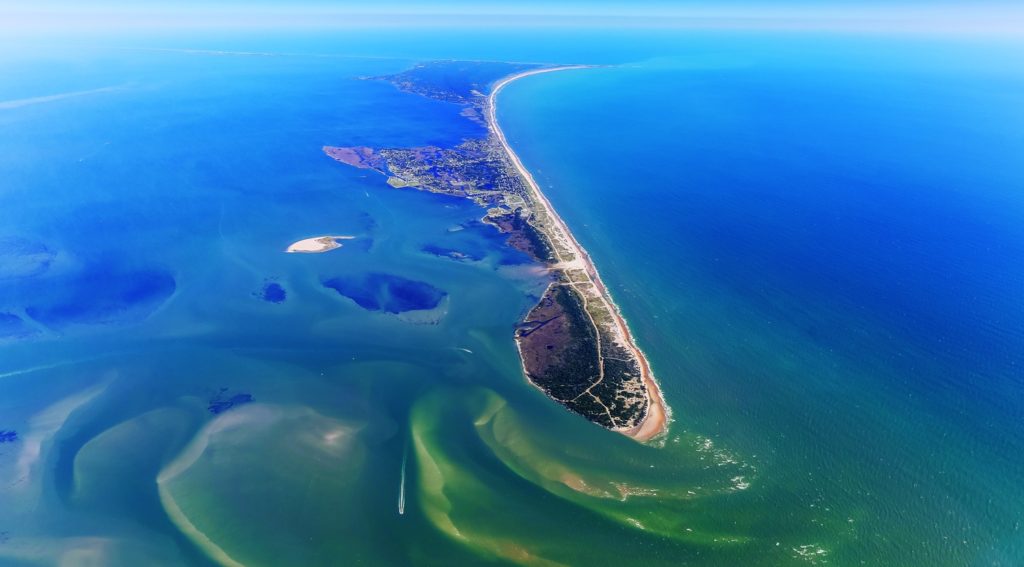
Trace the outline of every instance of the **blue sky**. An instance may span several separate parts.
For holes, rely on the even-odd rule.
[[[641,0],[627,3],[620,0],[523,0],[495,2],[472,0],[445,0],[441,2],[310,0],[291,2],[279,0],[158,0],[150,2],[119,0],[0,0],[0,31],[40,31],[172,28],[314,28],[417,25],[530,26],[571,25],[575,26],[715,28],[879,30],[894,29],[978,33],[1024,33],[1024,7],[1022,2],[943,0],[898,0],[887,2],[872,0]]]

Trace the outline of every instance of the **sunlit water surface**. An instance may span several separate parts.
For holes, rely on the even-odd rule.
[[[201,565],[436,564],[464,563],[650,565],[1012,565],[1024,560],[1022,357],[1024,350],[1024,167],[1024,72],[990,49],[947,44],[707,37],[686,46],[651,43],[615,54],[595,36],[564,45],[418,43],[413,36],[404,43],[340,43],[333,51],[384,58],[242,55],[96,49],[5,59],[0,126],[0,560],[6,564]],[[509,250],[469,202],[388,187],[376,174],[340,166],[321,154],[322,145],[451,146],[483,132],[453,105],[421,98],[360,77],[385,74],[435,56],[618,64],[527,78],[503,92],[499,115],[510,140],[599,265],[661,381],[675,418],[667,437],[647,448],[569,414],[524,382],[512,339],[513,327],[546,283],[529,260]],[[292,241],[324,234],[355,236],[323,255],[284,254]],[[267,52],[311,53],[309,44],[249,42]],[[408,285],[430,296],[428,309],[409,309]],[[438,248],[463,251],[469,262],[436,255]]]

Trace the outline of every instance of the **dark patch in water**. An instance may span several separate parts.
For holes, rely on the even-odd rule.
[[[502,253],[498,263],[503,266],[516,266],[530,264],[534,261],[527,255],[516,250],[512,250],[508,252]]]
[[[16,430],[0,430],[0,443],[12,443],[18,440],[18,436]]]
[[[227,388],[221,388],[217,395],[210,399],[208,406],[208,411],[213,414],[219,414],[238,406],[253,402],[254,400],[253,395],[246,393],[239,393],[228,396],[227,392]]]
[[[27,325],[21,318],[16,315],[8,313],[0,312],[0,338],[13,338],[18,339],[28,337],[37,334],[38,331]]]
[[[260,293],[260,298],[267,302],[276,303],[281,303],[285,301],[287,296],[286,290],[279,284],[275,282],[271,282],[265,284]]]
[[[420,249],[424,252],[440,257],[444,257],[459,261],[478,261],[483,259],[483,255],[476,254],[468,251],[462,251],[450,248],[434,245],[425,245]]]
[[[498,255],[498,264],[502,266],[516,266],[534,263],[533,259],[527,254],[508,245],[509,235],[501,232],[493,225],[476,220],[466,222],[462,226],[466,231],[481,236]]]
[[[443,291],[427,283],[389,274],[379,273],[369,273],[360,275],[335,277],[322,281],[323,286],[333,289],[342,295],[351,299],[362,308],[373,311],[381,311],[395,314],[415,310],[425,310],[437,307],[447,294]]]
[[[33,319],[51,327],[62,327],[72,324],[115,324],[141,321],[163,303],[176,289],[175,279],[167,272],[155,270],[120,272],[95,267],[71,278],[61,284],[62,295],[48,302],[27,307],[25,312]]]
[[[46,272],[57,254],[41,243],[22,238],[13,237],[11,238],[0,238],[0,280],[24,278],[36,276]]]
[[[350,243],[345,245],[353,249],[358,250],[364,252],[368,252],[372,247],[374,242],[372,237],[361,237],[360,238],[350,241]]]
[[[372,231],[379,227],[378,223],[374,217],[365,211],[360,213],[359,218],[365,232],[366,231]]]

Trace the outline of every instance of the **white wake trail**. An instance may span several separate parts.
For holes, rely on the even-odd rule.
[[[406,443],[403,452],[400,480],[400,485],[398,501],[398,511],[399,515],[404,515],[405,507],[405,492],[406,470],[408,450],[408,443]]]

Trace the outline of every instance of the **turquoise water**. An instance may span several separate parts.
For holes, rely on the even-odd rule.
[[[992,70],[958,62],[935,68],[929,55],[912,52],[879,67],[875,61],[808,56],[800,60],[753,60],[744,64],[696,65],[691,58],[668,58],[614,68],[567,72],[514,83],[503,96],[501,114],[509,139],[599,264],[650,354],[676,416],[675,430],[699,431],[759,463],[756,511],[771,509],[783,519],[803,512],[839,545],[821,545],[838,564],[1013,564],[1021,559],[1023,494],[1018,482],[1024,445],[1020,366],[1024,352],[1024,262],[1024,170],[1017,159],[1024,151],[1024,76],[1019,65]]]
[[[750,38],[640,34],[629,49],[611,50],[606,36],[570,32],[558,39],[510,33],[504,38],[419,34],[366,38],[179,40],[174,45],[280,53],[258,56],[91,48],[2,57],[0,120],[0,564],[207,565],[419,564],[766,565],[1012,565],[1024,559],[1021,494],[1024,206],[1020,198],[1024,71],[1004,46],[881,39]],[[545,74],[513,83],[500,96],[499,117],[510,141],[598,264],[660,379],[675,420],[662,444],[648,448],[589,424],[546,399],[523,381],[511,331],[546,283],[523,257],[512,254],[469,202],[390,187],[370,172],[340,166],[321,153],[322,145],[451,146],[483,132],[455,106],[402,93],[382,82],[358,80],[438,57],[609,63],[616,66]],[[322,256],[284,254],[287,244],[316,235],[355,236]],[[95,91],[33,104],[12,100]]]

